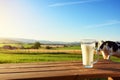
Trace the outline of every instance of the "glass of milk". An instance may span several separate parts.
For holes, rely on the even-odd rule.
[[[93,66],[93,64],[97,63],[98,60],[99,60],[99,56],[96,48],[95,47],[95,42],[97,41],[90,39],[83,39],[85,40],[81,40],[81,44],[82,54],[82,58],[83,66],[86,68],[92,68]],[[97,54],[97,59],[95,62],[94,59],[94,55],[95,51]]]

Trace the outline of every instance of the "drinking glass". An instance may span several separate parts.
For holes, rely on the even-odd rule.
[[[97,63],[99,59],[99,55],[97,49],[96,47],[95,49],[95,45],[96,41],[92,39],[83,39],[82,41],[81,39],[81,43],[82,55],[82,62],[84,67],[87,68],[92,68],[93,66],[93,64]],[[94,60],[94,54],[96,50],[97,58],[95,62]]]

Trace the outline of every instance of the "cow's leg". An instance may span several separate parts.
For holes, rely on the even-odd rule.
[[[112,55],[108,55],[107,58],[107,60],[110,60],[110,56]]]
[[[108,59],[108,56],[110,56],[102,51],[103,60],[104,59]]]
[[[114,53],[109,53],[109,56],[108,54],[107,60],[110,60],[110,58],[113,54]]]

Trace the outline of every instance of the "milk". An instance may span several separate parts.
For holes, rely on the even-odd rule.
[[[86,68],[93,67],[93,62],[94,48],[94,44],[81,44],[82,54],[82,60],[83,64]]]

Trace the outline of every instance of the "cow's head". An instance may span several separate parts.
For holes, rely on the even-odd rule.
[[[99,50],[102,54],[104,59],[109,59],[112,54],[113,56],[116,51],[117,53],[118,48],[119,48],[116,42],[112,41],[106,41],[104,42],[99,46]]]

